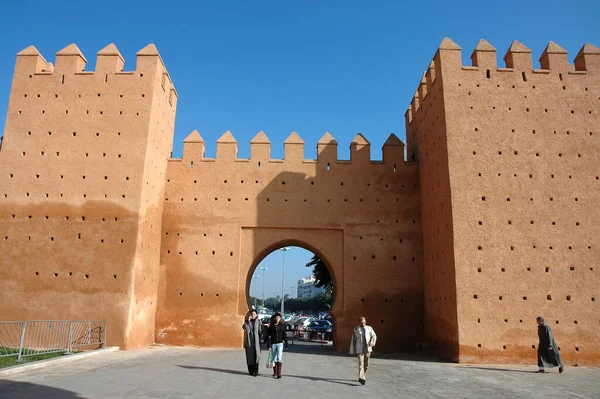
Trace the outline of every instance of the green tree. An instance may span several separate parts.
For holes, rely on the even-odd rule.
[[[263,306],[263,302],[262,299],[254,296],[250,296],[250,302],[251,306],[258,308]]]
[[[272,297],[265,299],[265,307],[273,310],[280,309],[281,305],[281,297],[279,296],[275,296],[277,297]]]
[[[311,259],[309,263],[306,264],[306,267],[313,267],[313,276],[315,279],[315,287],[322,287],[325,289],[326,299],[330,305],[333,297],[333,282],[330,275],[326,265],[316,254]]]

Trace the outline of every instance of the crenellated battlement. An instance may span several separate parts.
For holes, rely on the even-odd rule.
[[[427,70],[424,74],[405,114],[406,125],[411,124],[414,116],[421,107],[430,92],[436,80],[436,74],[445,75],[463,72],[482,75],[487,79],[493,79],[501,73],[504,79],[510,79],[510,73],[517,79],[527,80],[527,74],[538,75],[560,76],[561,81],[566,76],[586,75],[590,74],[594,76],[600,74],[600,48],[590,44],[585,44],[575,56],[573,64],[569,63],[567,51],[551,40],[543,51],[539,58],[540,68],[534,68],[531,49],[516,40],[512,42],[503,58],[505,66],[501,67],[497,62],[497,49],[482,38],[471,54],[471,65],[462,65],[462,48],[449,38],[444,38]]]
[[[108,75],[143,77],[145,73],[149,75],[156,74],[164,90],[170,94],[171,102],[177,97],[177,93],[162,59],[154,44],[150,44],[137,52],[135,71],[124,71],[125,60],[115,45],[111,43],[97,53],[95,71],[86,71],[85,67],[88,61],[77,45],[73,43],[62,49],[56,53],[55,64],[48,62],[40,52],[32,45],[17,53],[17,58],[14,77],[19,78],[27,77],[32,78],[42,75],[59,76],[64,83],[66,76],[78,76],[82,75],[95,77],[100,80],[108,81]]]
[[[382,147],[383,161],[371,160],[370,151],[370,143],[361,132],[355,136],[350,145],[350,160],[338,160],[338,143],[330,133],[325,133],[317,143],[317,160],[305,160],[304,155],[304,140],[294,131],[284,140],[284,160],[271,159],[271,143],[266,134],[261,130],[250,142],[250,159],[244,159],[238,158],[238,143],[230,131],[225,132],[216,142],[216,155],[214,159],[205,157],[206,144],[198,131],[195,130],[184,139],[183,146],[183,158],[171,158],[170,162],[183,162],[190,165],[205,161],[210,162],[234,162],[239,161],[243,162],[252,160],[297,163],[304,162],[322,164],[328,164],[337,162],[342,163],[367,164],[367,163],[400,165],[406,163],[404,156],[404,144],[395,134],[391,133]]]

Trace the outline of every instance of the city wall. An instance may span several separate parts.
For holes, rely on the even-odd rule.
[[[156,48],[151,44],[138,52],[134,71],[123,72],[124,60],[112,43],[98,53],[96,71],[84,71],[87,59],[73,43],[57,53],[55,66],[45,60],[32,45],[17,55],[0,160],[0,274],[4,283],[0,298],[0,320],[53,319],[102,319],[108,321],[108,343],[128,348],[147,346],[153,342],[155,321],[163,190],[168,157],[171,150],[177,95]]]
[[[566,364],[597,364],[600,358],[598,249],[600,181],[599,175],[600,49],[586,44],[569,65],[566,50],[551,42],[540,57],[540,69],[534,69],[529,48],[515,41],[504,57],[506,68],[496,65],[496,49],[482,39],[472,54],[472,66],[462,66],[460,46],[445,38],[423,77],[406,114],[407,148],[392,134],[382,148],[383,161],[371,161],[369,141],[359,133],[350,143],[350,160],[338,160],[336,141],[327,133],[317,144],[317,160],[304,159],[304,141],[294,132],[284,142],[284,159],[271,159],[269,138],[261,131],[250,143],[250,159],[239,159],[237,142],[229,131],[218,140],[215,159],[205,158],[206,145],[197,131],[185,138],[182,159],[171,159],[177,94],[156,48],[151,44],[138,52],[134,72],[123,72],[124,60],[113,44],[98,52],[96,71],[85,71],[86,59],[74,44],[58,52],[53,66],[32,46],[18,53],[0,159],[0,273],[5,287],[0,294],[0,319],[107,319],[109,344],[131,349],[154,343],[241,348],[241,320],[249,306],[248,295],[252,275],[263,257],[284,246],[297,245],[312,251],[325,261],[336,285],[333,307],[335,348],[344,352],[357,317],[365,314],[378,333],[378,350],[411,350],[423,344],[428,351],[458,362],[534,362],[537,346],[535,317],[542,314],[553,328]]]
[[[333,278],[335,297],[331,312],[334,318],[334,341],[339,350],[347,350],[352,329],[361,315],[366,315],[377,330],[382,350],[414,349],[422,337],[422,255],[419,198],[418,164],[404,162],[404,144],[392,134],[383,147],[383,161],[370,161],[370,143],[359,133],[350,145],[351,160],[338,160],[337,143],[328,133],[317,144],[317,160],[304,160],[304,141],[294,132],[284,142],[284,159],[270,159],[270,141],[262,131],[250,142],[250,159],[237,159],[238,144],[229,131],[217,141],[216,159],[204,158],[205,144],[197,131],[184,140],[183,159],[169,159],[164,207],[159,305],[157,320],[157,343],[178,344],[240,346],[242,338],[240,323],[249,306],[248,300],[251,278],[259,262],[272,251],[287,245],[297,245],[312,251],[325,261]]]
[[[600,338],[596,332],[600,313],[598,306],[600,279],[597,266],[599,255],[597,246],[600,190],[598,152],[600,148],[600,49],[586,44],[569,65],[566,50],[551,42],[540,56],[540,69],[533,68],[530,49],[514,41],[504,57],[506,68],[499,67],[496,62],[496,49],[482,39],[471,55],[472,66],[462,66],[460,47],[446,38],[438,50],[417,91],[406,115],[409,159],[416,159],[421,165],[423,224],[425,258],[425,328],[428,344],[455,360],[463,362],[519,362],[534,359],[537,348],[535,316],[543,315],[554,331],[567,364],[596,364],[600,356]],[[437,214],[442,223],[427,218]]]

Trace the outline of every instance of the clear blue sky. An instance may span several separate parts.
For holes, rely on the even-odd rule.
[[[285,252],[285,276],[282,276],[283,267],[283,251],[276,251],[267,256],[258,266],[268,268],[264,272],[265,283],[264,290],[265,298],[278,296],[281,296],[282,284],[282,277],[285,279],[283,285],[285,293],[295,297],[297,296],[297,283],[300,278],[312,276],[312,269],[305,266],[315,254],[302,248],[289,246],[290,250]],[[258,278],[254,278],[251,284],[250,295],[262,298],[263,286],[263,271],[256,268],[254,275]]]
[[[532,49],[535,63],[550,39],[568,50],[570,62],[585,42],[600,46],[600,0],[546,1],[542,2],[508,0],[501,2],[463,1],[366,1],[338,0],[142,1],[6,1],[0,7],[0,121],[4,121],[16,53],[33,43],[48,61],[54,62],[56,52],[74,41],[90,61],[86,70],[94,70],[96,52],[111,42],[115,43],[126,60],[125,70],[134,70],[136,52],[150,42],[157,45],[179,93],[173,156],[180,157],[183,138],[197,128],[207,143],[207,156],[214,156],[216,139],[230,129],[239,142],[239,157],[249,157],[249,140],[260,130],[264,130],[272,142],[272,157],[283,157],[283,139],[296,130],[305,141],[305,158],[315,158],[317,140],[328,130],[339,141],[339,158],[349,159],[349,142],[360,131],[372,142],[372,159],[381,159],[381,145],[392,131],[404,140],[404,113],[425,69],[443,38],[448,36],[463,48],[463,63],[470,65],[470,55],[478,40],[484,38],[497,48],[500,62],[512,40],[518,40]],[[267,292],[280,290],[280,276],[270,273]],[[303,265],[311,257],[290,252],[290,261]]]

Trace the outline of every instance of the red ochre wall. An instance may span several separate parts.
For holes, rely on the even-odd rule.
[[[537,341],[535,317],[542,314],[553,330],[566,364],[597,364],[600,357],[600,337],[597,332],[600,312],[598,306],[600,279],[597,266],[599,255],[597,246],[600,190],[599,171],[600,52],[596,47],[586,45],[575,58],[575,66],[568,64],[566,51],[551,42],[540,58],[541,69],[533,69],[530,50],[516,41],[505,54],[506,69],[496,65],[496,49],[482,40],[472,54],[473,66],[462,66],[460,47],[446,38],[436,54],[430,71],[436,74],[435,82],[426,81],[419,87],[429,94],[417,93],[407,119],[408,132],[418,141],[418,159],[421,166],[423,222],[425,258],[425,289],[426,337],[433,342],[453,338],[453,359],[463,362],[534,362],[536,357]],[[428,208],[445,208],[451,203],[450,230],[435,246],[445,248],[452,241],[452,259],[436,262],[432,257],[428,237],[437,226],[428,224]],[[428,198],[426,182],[432,163],[440,163],[436,179],[441,180],[437,198]],[[439,273],[445,271],[449,299],[456,301],[456,310],[440,305]],[[436,319],[456,317],[455,330],[438,331]],[[432,301],[427,295],[430,291],[438,297]]]
[[[328,133],[317,143],[317,160],[304,160],[304,143],[295,132],[284,142],[284,160],[271,159],[268,136],[261,132],[250,142],[251,158],[237,159],[237,143],[229,131],[218,140],[215,160],[204,158],[205,143],[196,131],[185,139],[182,159],[168,159],[172,145],[177,95],[157,49],[151,44],[138,53],[134,72],[123,72],[124,61],[113,44],[100,51],[95,72],[84,71],[85,58],[74,44],[58,52],[54,67],[31,46],[18,54],[0,157],[0,275],[5,286],[0,295],[0,319],[107,319],[109,344],[131,349],[155,343],[240,348],[243,342],[239,326],[248,307],[248,292],[253,271],[265,256],[285,245],[299,245],[323,257],[335,281],[334,336],[337,351],[347,351],[351,329],[363,315],[377,330],[379,351],[413,350],[422,343],[428,351],[451,360],[463,362],[534,362],[537,342],[535,317],[542,314],[553,329],[566,363],[598,364],[600,337],[595,331],[598,321],[598,250],[592,238],[598,237],[599,153],[600,50],[587,44],[569,65],[564,50],[552,42],[540,57],[541,69],[534,69],[529,49],[515,41],[505,56],[507,68],[497,67],[495,48],[481,40],[472,56],[474,66],[462,66],[460,47],[446,38],[436,53],[406,113],[407,149],[404,161],[404,144],[392,134],[383,148],[383,161],[370,160],[370,143],[359,133],[351,143],[351,160],[338,160],[337,143]]]
[[[75,44],[56,53],[56,67],[48,63],[32,45],[18,54],[10,97],[4,138],[0,155],[0,274],[3,285],[0,295],[0,320],[52,319],[95,319],[108,320],[108,344],[131,348],[150,345],[154,338],[162,201],[167,161],[171,149],[177,97],[158,52],[152,44],[138,52],[134,72],[122,72],[124,61],[113,44],[98,52],[96,71],[84,71],[86,60]]]
[[[337,159],[337,143],[328,133],[318,142],[318,160],[304,160],[304,143],[295,132],[285,142],[284,160],[270,159],[270,143],[262,131],[251,141],[251,159],[237,159],[237,143],[229,131],[218,140],[215,160],[203,158],[205,144],[195,131],[184,142],[183,159],[169,160],[163,224],[160,290],[157,323],[157,343],[239,347],[242,341],[240,322],[250,306],[247,302],[250,280],[259,262],[270,252],[286,245],[297,245],[313,251],[324,259],[335,281],[335,300],[332,308],[336,348],[343,351],[348,350],[351,331],[363,314],[378,333],[381,350],[414,349],[422,337],[422,255],[419,198],[418,165],[403,162],[404,145],[392,134],[383,148],[383,161],[370,161],[370,143],[359,133],[351,144],[351,161],[342,161]]]

